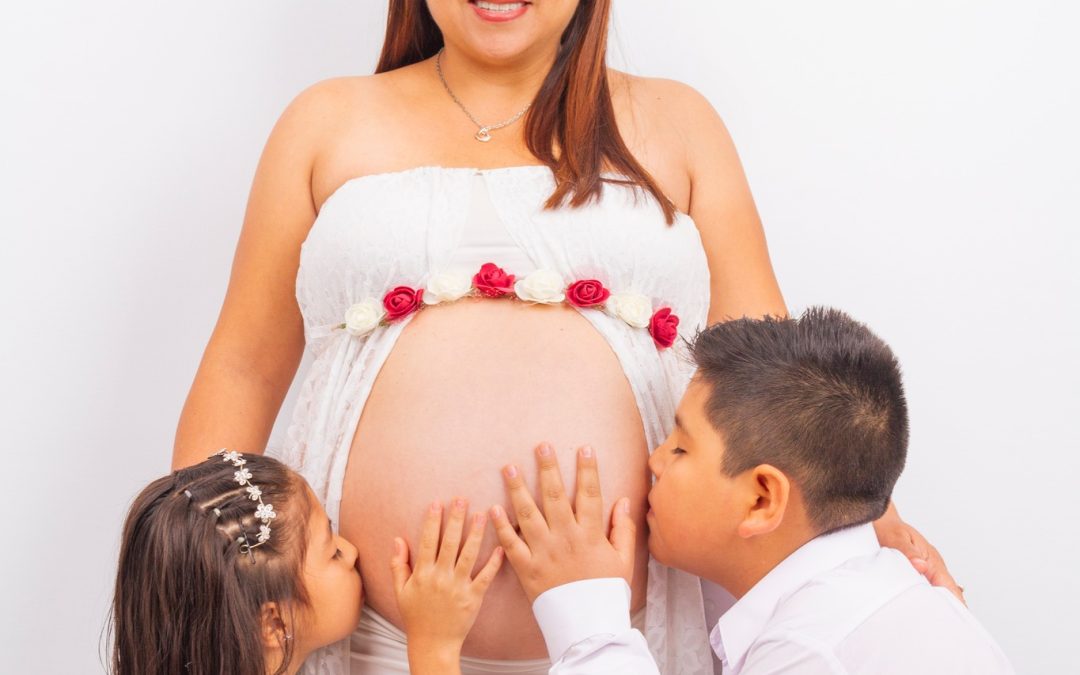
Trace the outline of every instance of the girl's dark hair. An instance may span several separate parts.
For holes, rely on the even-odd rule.
[[[674,222],[676,208],[652,177],[628,150],[618,130],[611,98],[606,61],[607,39],[611,0],[582,0],[563,35],[556,59],[525,118],[525,135],[527,146],[534,156],[551,168],[557,187],[544,208],[558,208],[568,199],[571,206],[580,206],[599,197],[605,180],[601,175],[606,166],[626,178],[606,181],[644,189],[656,198],[669,225]],[[434,56],[443,45],[443,37],[424,0],[390,0],[386,34],[376,73],[390,71]],[[556,158],[555,148],[562,153]]]
[[[245,536],[254,544],[260,522],[254,518],[256,503],[232,476],[237,467],[217,456],[154,481],[136,497],[123,529],[111,624],[112,646],[111,671],[116,675],[146,675],[152,673],[204,675],[233,674],[265,675],[267,671],[262,636],[262,610],[264,603],[274,602],[290,616],[309,605],[301,574],[309,510],[304,480],[271,457],[245,455],[253,484],[261,489],[263,502],[273,505],[276,512],[270,540],[246,553],[240,550]],[[283,660],[276,673],[284,673],[293,656],[293,640],[283,640]]]

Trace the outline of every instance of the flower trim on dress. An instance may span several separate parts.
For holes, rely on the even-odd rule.
[[[359,337],[371,333],[376,327],[387,326],[428,306],[457,301],[466,297],[495,298],[508,297],[535,304],[567,304],[580,308],[595,308],[603,310],[634,328],[647,329],[659,350],[671,347],[677,338],[679,319],[668,306],[654,310],[651,299],[641,294],[629,292],[613,293],[596,279],[577,280],[567,285],[557,272],[540,268],[521,280],[489,261],[475,275],[449,272],[433,274],[424,289],[398,285],[386,293],[381,302],[371,297],[348,307],[342,323],[333,327]]]

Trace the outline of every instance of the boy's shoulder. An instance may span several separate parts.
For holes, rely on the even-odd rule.
[[[776,644],[793,642],[828,661],[842,664],[846,671],[856,673],[876,673],[911,672],[912,663],[922,663],[928,668],[918,672],[982,672],[991,674],[1012,672],[1000,648],[965,606],[946,589],[933,587],[912,566],[904,555],[893,549],[883,548],[875,553],[850,560],[841,566],[817,576],[782,599],[765,628],[747,654],[747,663],[768,653]],[[971,671],[972,664],[985,664],[984,669]]]

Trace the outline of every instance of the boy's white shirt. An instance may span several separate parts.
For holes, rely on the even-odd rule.
[[[865,673],[888,674],[972,672],[987,675],[1010,675],[1014,672],[1005,655],[968,610],[945,589],[931,587],[899,551],[880,548],[872,525],[867,524],[816,537],[783,560],[721,617],[710,636],[711,646],[723,663],[725,675],[768,675],[776,673],[825,674]],[[595,579],[571,583],[542,593],[532,607],[545,637],[552,662],[551,675],[586,675],[615,673],[653,675],[659,672],[642,634],[631,627],[629,617],[630,588],[623,579]]]
[[[533,611],[544,636],[552,663],[551,675],[584,675],[594,673],[617,673],[653,675],[659,672],[643,635],[631,627],[630,614],[631,589],[623,578],[602,578],[574,582],[553,588],[539,595],[533,603]]]

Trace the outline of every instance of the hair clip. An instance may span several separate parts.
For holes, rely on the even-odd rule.
[[[251,544],[244,531],[242,551],[249,553],[254,561],[252,549],[265,543],[269,540],[271,532],[270,523],[277,515],[271,504],[263,502],[261,489],[250,482],[252,475],[245,465],[246,461],[240,452],[223,449],[217,453],[225,462],[231,462],[236,469],[234,473],[234,478],[241,487],[245,487],[249,499],[259,502],[255,512],[255,517],[261,521],[256,539],[257,543]]]
[[[256,564],[256,560],[253,551],[253,547],[248,539],[246,531],[242,530],[241,533],[242,536],[237,538],[237,542],[239,545],[239,549],[242,554],[246,553],[249,557],[252,565]]]
[[[189,501],[193,499],[193,495],[190,490],[186,489],[182,492],[188,497]]]

